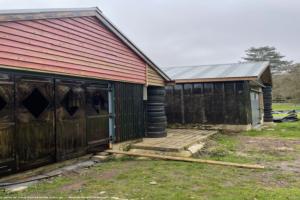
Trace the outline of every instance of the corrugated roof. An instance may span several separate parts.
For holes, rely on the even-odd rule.
[[[238,80],[243,80],[246,78],[259,78],[260,76],[266,69],[269,65],[269,62],[246,62],[242,63],[222,64],[209,65],[189,66],[165,67],[162,68],[165,73],[173,80],[191,80],[221,79],[227,79],[232,78]]]

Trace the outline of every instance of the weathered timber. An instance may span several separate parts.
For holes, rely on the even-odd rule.
[[[189,158],[179,157],[167,156],[148,154],[136,153],[121,151],[109,150],[105,151],[107,152],[115,154],[122,154],[130,156],[147,157],[160,159],[167,160],[171,160],[189,162],[193,162],[210,164],[219,165],[236,167],[240,168],[257,169],[264,169],[265,167],[261,165],[253,164],[244,164],[228,162],[216,161],[212,160],[208,160]]]
[[[174,86],[167,86],[166,89],[167,93],[166,98],[166,111],[169,124],[179,123],[184,124],[220,124],[243,125],[251,124],[251,114],[250,97],[249,93],[250,87],[248,81],[238,81],[236,82],[221,82],[199,83],[193,83],[177,84]]]

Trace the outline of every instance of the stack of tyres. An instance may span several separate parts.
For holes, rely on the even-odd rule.
[[[166,92],[164,87],[148,87],[148,91],[147,112],[147,136],[150,137],[154,138],[161,137],[165,137],[167,134],[166,130],[167,124],[167,120],[165,110],[165,100]]]
[[[265,86],[267,87],[263,88],[263,92],[264,108],[264,122],[271,122],[273,121],[272,110],[272,87],[270,86]]]

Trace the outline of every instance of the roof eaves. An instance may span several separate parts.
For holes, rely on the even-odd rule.
[[[254,85],[259,86],[264,88],[266,86],[258,80],[251,80],[251,81]]]
[[[264,64],[265,64],[264,68],[260,71],[257,77],[259,79],[265,71],[270,65],[270,62],[269,61],[265,61]]]
[[[248,77],[234,77],[218,78],[210,78],[194,79],[175,79],[175,82],[178,83],[196,83],[213,82],[220,82],[225,81],[223,82],[232,81],[257,81],[257,77],[255,76],[250,76]]]
[[[177,66],[172,66],[164,67],[165,69],[172,68],[177,68],[190,67],[194,67],[192,68],[197,67],[223,67],[225,65],[238,65],[252,63],[259,63],[266,62],[268,61],[252,62],[246,61],[248,62],[229,63],[213,64],[207,64],[193,65]]]

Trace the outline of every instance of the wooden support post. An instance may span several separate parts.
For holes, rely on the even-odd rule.
[[[185,124],[185,111],[184,96],[184,84],[181,84],[182,88],[181,86],[180,96],[181,95],[180,97],[181,103],[181,114],[182,124]]]

